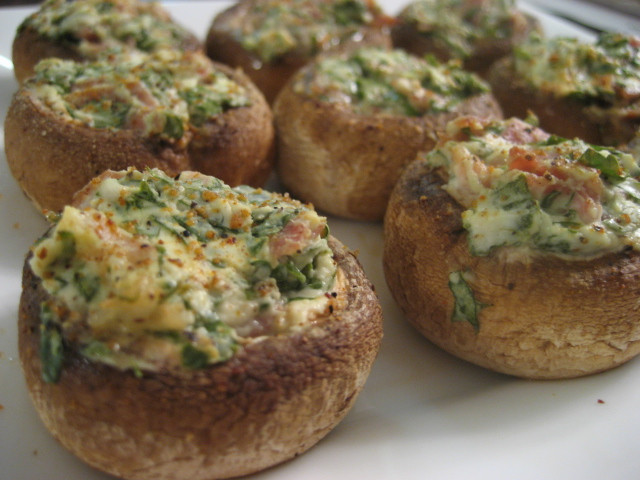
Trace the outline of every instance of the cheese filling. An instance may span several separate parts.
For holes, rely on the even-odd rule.
[[[461,69],[456,62],[442,64],[430,58],[421,58],[410,55],[399,49],[391,50],[379,48],[362,48],[348,55],[327,56],[315,63],[309,73],[299,76],[293,88],[296,92],[331,103],[347,103],[359,114],[383,113],[396,115],[420,116],[425,114],[449,111],[465,99],[489,91],[489,87],[478,77]]]
[[[475,255],[488,255],[496,248],[507,246],[552,253],[566,259],[582,259],[595,257],[629,248],[640,250],[640,168],[632,155],[608,148],[594,146],[577,139],[569,140],[550,135],[520,120],[512,119],[502,122],[491,122],[463,116],[448,125],[446,134],[435,149],[424,157],[429,165],[442,170],[446,178],[444,189],[466,209],[462,215],[463,227],[467,230],[470,250]]]
[[[19,31],[28,28],[34,29],[42,36],[75,48],[83,57],[92,59],[104,53],[131,49],[147,52],[162,48],[181,48],[193,37],[191,33],[173,22],[165,10],[156,2],[142,2],[134,0],[46,0],[37,12],[29,16],[19,27]]]
[[[415,27],[421,35],[431,38],[434,42],[439,43],[451,51],[453,58],[465,58],[471,55],[477,42],[488,39],[508,39],[513,33],[516,25],[515,4],[513,0],[417,0],[410,3],[401,13],[400,18]]]
[[[155,370],[180,367],[197,368],[227,360],[244,344],[270,335],[287,334],[313,325],[315,318],[328,314],[334,304],[337,268],[327,241],[328,230],[326,220],[304,205],[287,197],[248,187],[231,188],[215,178],[188,172],[175,181],[156,169],[142,172],[131,170],[107,178],[92,186],[92,191],[81,207],[66,207],[49,233],[34,246],[30,266],[52,299],[43,306],[43,315],[51,329],[79,347],[86,357],[122,368]]]
[[[602,33],[595,43],[582,42],[577,39],[564,37],[542,38],[538,36],[532,36],[514,49],[514,68],[518,75],[526,80],[537,89],[554,94],[559,97],[570,97],[588,105],[599,107],[606,107],[616,105],[623,106],[638,102],[640,98],[640,39],[615,33]]]
[[[296,0],[260,0],[250,4],[247,14],[230,26],[231,33],[242,45],[247,50],[254,53],[262,62],[270,62],[291,52],[303,55],[313,55],[332,48],[351,38],[358,39],[359,32],[364,27],[382,26],[386,20],[379,6],[372,0],[332,0],[328,1]]]
[[[128,129],[146,137],[156,136],[171,142],[177,142],[227,110],[250,105],[250,101],[245,89],[219,70],[201,53],[164,50],[148,55],[132,54],[119,56],[117,61],[108,58],[90,63],[81,63],[53,58],[40,61],[35,68],[35,75],[24,85],[32,92],[49,108],[67,121],[76,122],[93,128]]]

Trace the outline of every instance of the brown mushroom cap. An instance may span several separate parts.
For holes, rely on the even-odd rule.
[[[88,360],[72,348],[67,348],[61,378],[54,384],[43,382],[39,354],[39,305],[48,295],[25,262],[19,317],[19,352],[30,395],[45,425],[66,448],[94,467],[126,479],[201,479],[224,478],[252,473],[285,461],[307,450],[322,438],[347,414],[364,384],[378,351],[382,335],[381,309],[376,296],[356,258],[336,239],[330,237],[330,245],[346,281],[345,287],[346,305],[304,332],[267,338],[248,346],[225,363],[201,370],[186,370],[178,374],[169,372],[145,373],[139,378],[130,371],[123,371]]]
[[[424,161],[417,160],[406,169],[392,193],[384,224],[384,264],[385,278],[394,297],[408,320],[429,340],[454,355],[492,370],[522,377],[542,379],[576,377],[606,370],[628,361],[640,352],[640,325],[637,300],[640,296],[640,253],[634,251],[608,255],[592,260],[564,260],[549,254],[541,254],[526,262],[509,256],[509,251],[500,248],[485,258],[470,255],[461,217],[462,207],[441,188],[442,180]],[[464,271],[477,301],[483,305],[478,317],[479,326],[477,330],[469,322],[452,322],[454,298],[448,284],[450,272]]]

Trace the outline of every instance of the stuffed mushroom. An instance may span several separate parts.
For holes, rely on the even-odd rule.
[[[244,186],[232,188],[215,178],[185,171],[175,180],[159,170],[131,170],[106,173],[91,182],[55,220],[48,232],[33,247],[25,263],[19,315],[19,352],[30,395],[45,425],[64,446],[93,467],[126,479],[224,478],[252,473],[292,458],[314,445],[346,415],[364,384],[378,350],[382,334],[380,304],[354,255],[328,232],[326,220],[304,205],[285,196]]]
[[[392,193],[384,224],[384,270],[389,288],[409,321],[434,344],[466,360],[496,371],[527,378],[568,378],[603,371],[626,362],[640,352],[640,325],[636,301],[640,293],[640,181],[640,168],[633,156],[613,149],[590,145],[580,140],[559,138],[517,119],[494,123],[467,116],[451,122],[435,150],[420,157],[406,169]]]
[[[90,62],[79,62],[51,58],[37,64],[35,75],[23,84],[14,96],[5,121],[5,149],[10,171],[37,208],[58,211],[71,201],[73,194],[93,178],[108,169],[122,170],[132,166],[142,170],[146,167],[161,168],[171,176],[186,170],[194,170],[218,177],[230,184],[263,185],[272,170],[274,158],[274,134],[271,111],[263,96],[243,73],[215,63],[202,53],[162,50],[151,55],[132,54]]]
[[[278,146],[277,171],[282,183],[294,196],[313,203],[319,210],[350,219],[377,221],[382,220],[390,192],[403,167],[413,160],[418,152],[431,149],[448,121],[466,113],[501,119],[501,111],[487,84],[475,75],[461,69],[456,63],[442,64],[432,59],[421,59],[398,49],[365,48],[346,54],[325,56],[300,70],[280,93],[273,107]]]

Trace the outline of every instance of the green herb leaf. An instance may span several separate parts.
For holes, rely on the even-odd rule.
[[[549,210],[552,206],[555,200],[561,193],[559,190],[555,190],[548,193],[550,194],[545,195],[540,203],[542,209],[545,210]]]
[[[550,146],[557,145],[563,143],[567,141],[567,138],[555,135],[550,135],[547,139],[543,141],[538,143],[538,145],[543,146]]]
[[[454,297],[454,308],[451,319],[452,322],[469,322],[477,333],[480,327],[478,316],[481,309],[487,306],[476,301],[474,294],[471,288],[464,278],[461,271],[450,272],[448,285]]]
[[[176,139],[180,139],[184,134],[184,127],[182,119],[175,115],[169,114],[165,116],[165,122],[164,126],[163,133],[170,138]]]
[[[181,352],[182,364],[187,368],[194,369],[198,369],[203,368],[207,366],[209,362],[209,357],[207,353],[203,351],[198,349],[191,344],[187,342],[182,348]]]
[[[74,281],[76,286],[80,292],[87,302],[91,301],[100,288],[100,276],[95,276],[85,275],[79,271],[74,273]]]
[[[516,179],[499,187],[491,194],[496,205],[505,210],[510,210],[518,208],[531,208],[535,202],[530,192],[527,184],[525,175],[519,175]]]
[[[82,350],[82,354],[87,357],[91,359],[102,359],[110,357],[113,353],[104,343],[100,341],[95,340],[86,345]]]
[[[354,0],[345,0],[335,4],[333,11],[336,22],[341,25],[360,24],[365,23],[365,15],[367,12],[366,7],[363,2]]]
[[[55,263],[60,264],[64,264],[70,261],[75,256],[76,248],[75,236],[72,232],[61,230],[57,231],[58,239],[61,245],[60,255],[56,258]]]
[[[307,277],[297,268],[293,262],[290,261],[286,263],[280,264],[272,271],[272,275],[276,280],[278,287],[281,292],[286,292],[300,290],[307,284]]]
[[[578,162],[591,167],[598,169],[603,176],[608,179],[614,181],[620,181],[625,178],[623,170],[616,156],[612,154],[605,155],[592,148],[589,148],[579,157]]]
[[[41,306],[40,319],[40,339],[39,352],[42,368],[42,378],[47,383],[56,383],[59,379],[62,368],[64,357],[62,335],[59,326],[55,320],[55,314],[48,305],[43,303]]]
[[[134,207],[139,209],[143,208],[146,202],[159,207],[165,207],[166,205],[160,198],[160,196],[153,185],[144,180],[139,181],[139,190],[129,196],[126,200],[127,207]]]

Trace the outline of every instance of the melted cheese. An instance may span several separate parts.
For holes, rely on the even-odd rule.
[[[512,0],[417,0],[412,2],[401,12],[400,17],[403,21],[413,25],[419,33],[444,46],[454,58],[465,58],[471,55],[477,42],[489,39],[507,39],[513,34],[515,22],[513,20],[516,3]]]
[[[183,48],[193,35],[172,21],[166,11],[156,2],[142,2],[135,0],[47,0],[40,6],[39,10],[25,19],[19,29],[30,28],[35,29],[41,36],[52,39],[66,46],[70,45],[86,58],[92,59],[109,52],[132,50],[148,52],[164,48]]]
[[[640,94],[640,39],[620,34],[602,33],[595,43],[582,42],[574,38],[559,37],[547,38],[533,36],[515,48],[513,57],[515,70],[519,78],[525,79],[536,89],[561,97],[571,97],[586,104],[605,105],[624,105],[637,102]]]
[[[328,312],[333,297],[328,294],[335,285],[336,266],[327,243],[325,220],[303,205],[288,198],[247,187],[232,189],[215,178],[186,172],[176,181],[155,170],[142,173],[132,170],[93,184],[93,190],[80,207],[66,207],[56,225],[34,248],[31,267],[53,299],[51,310],[58,312],[58,323],[69,339],[87,347],[88,356],[125,368],[135,365],[149,369],[175,367],[181,363],[187,366],[199,366],[227,360],[239,346],[258,337],[281,334],[304,328],[315,318]]]
[[[40,61],[35,68],[35,75],[25,84],[26,88],[56,114],[70,122],[74,122],[101,129],[127,129],[147,137],[157,136],[165,140],[174,142],[189,139],[189,131],[195,131],[227,110],[251,105],[246,90],[221,71],[217,70],[203,53],[163,50],[149,55],[135,54],[120,55],[115,62],[111,57],[92,62],[82,63],[53,58]]]
[[[311,69],[298,76],[294,84],[294,91],[330,103],[346,103],[356,112],[362,114],[382,113],[397,115],[419,116],[437,112],[450,111],[465,99],[490,91],[488,85],[477,76],[461,69],[457,63],[441,64],[434,60],[415,57],[399,49],[390,50],[381,48],[362,48],[344,55],[326,56],[315,63]]]
[[[384,23],[382,11],[374,1],[364,0],[326,0],[321,2],[309,0],[260,0],[245,3],[246,10],[244,15],[228,26],[230,33],[249,51],[254,53],[262,62],[271,62],[291,52],[301,55],[313,55],[333,48],[343,42],[352,38],[358,40],[363,27],[380,27]]]
[[[474,255],[486,255],[500,247],[516,247],[528,252],[547,252],[566,258],[591,258],[629,248],[640,249],[640,183],[638,179],[640,168],[631,154],[589,145],[579,140],[570,140],[553,137],[516,119],[495,123],[466,118],[461,118],[449,124],[446,135],[435,150],[424,157],[429,164],[446,172],[447,180],[443,188],[466,209],[462,215],[463,226],[467,230],[470,249]]]

